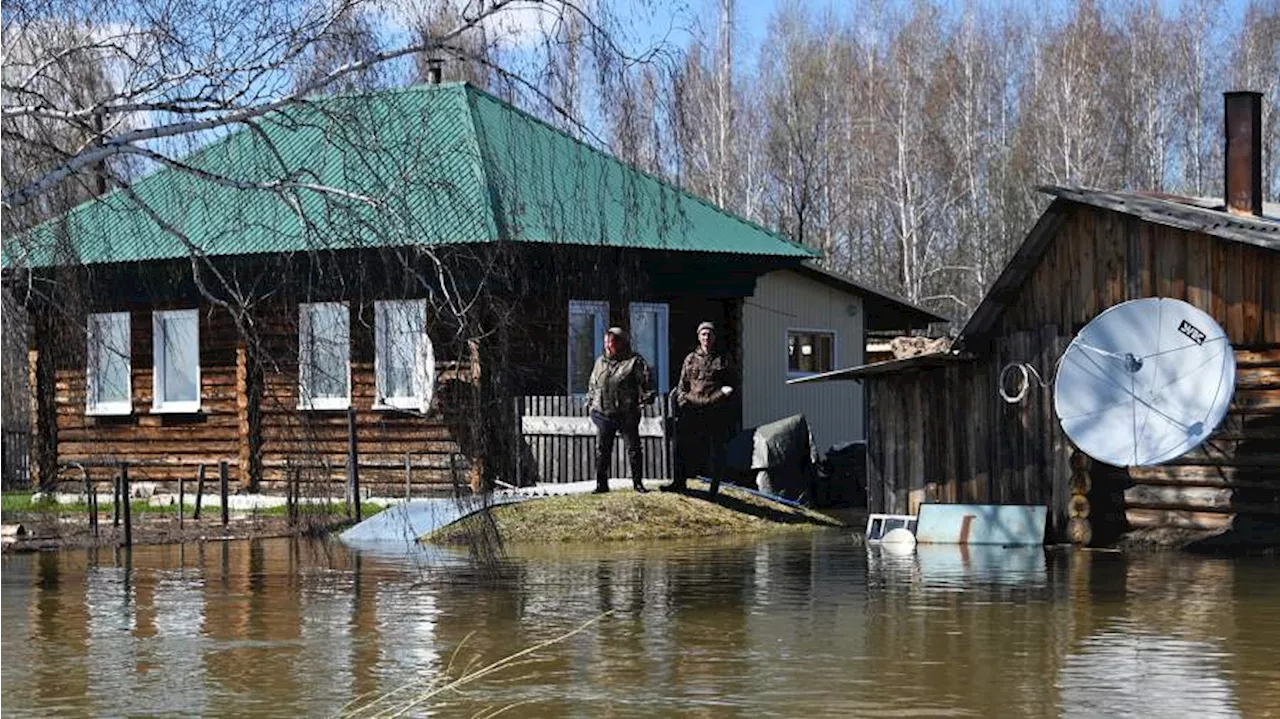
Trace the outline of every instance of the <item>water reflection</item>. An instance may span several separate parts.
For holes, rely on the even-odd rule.
[[[511,670],[420,708],[418,715],[465,716],[518,703],[520,716],[694,715],[941,716],[1144,714],[1262,715],[1280,692],[1272,648],[1280,638],[1280,597],[1273,560],[1057,553],[1035,548],[924,546],[903,557],[864,548],[838,532],[799,537],[601,547],[550,547],[513,552],[498,572],[476,570],[457,554],[358,555],[335,543],[278,540],[11,556],[3,564],[3,679],[0,695],[7,716],[82,714],[333,715],[352,699],[478,666],[561,634],[607,611],[601,622]]]

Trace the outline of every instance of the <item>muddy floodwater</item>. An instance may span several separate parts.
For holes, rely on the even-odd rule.
[[[1171,553],[1130,556],[1113,553],[932,547],[904,557],[867,550],[842,531],[801,536],[513,551],[498,570],[477,568],[463,552],[355,553],[333,540],[272,540],[42,553],[3,557],[1,705],[5,716],[334,716],[390,692],[420,701],[406,715],[472,717],[505,708],[518,717],[684,716],[713,717],[977,716],[1280,716],[1280,562],[1273,558],[1213,558]],[[429,694],[439,683],[564,634],[595,618],[585,630],[452,691]]]

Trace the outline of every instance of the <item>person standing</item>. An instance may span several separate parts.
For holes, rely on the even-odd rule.
[[[718,350],[715,324],[703,321],[697,328],[698,347],[686,356],[683,362],[677,392],[677,404],[679,408],[679,444],[681,460],[676,479],[661,489],[678,491],[685,489],[686,475],[702,471],[711,478],[710,495],[715,498],[725,469],[725,450],[733,422],[733,413],[730,399],[740,381],[727,356]]]
[[[608,492],[609,467],[616,435],[621,433],[625,442],[633,485],[637,492],[647,492],[642,483],[643,457],[639,434],[639,425],[642,408],[653,402],[656,397],[649,368],[642,356],[630,349],[627,333],[618,326],[607,329],[604,340],[604,352],[596,361],[589,380],[587,403],[591,418],[597,429],[596,482],[595,494]]]

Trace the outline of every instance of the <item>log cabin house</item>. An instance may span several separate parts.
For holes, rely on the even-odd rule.
[[[33,474],[42,487],[60,480],[107,480],[127,461],[133,481],[192,480],[198,467],[228,462],[232,484],[246,490],[278,489],[287,480],[336,483],[356,466],[364,486],[396,492],[538,479],[546,464],[527,460],[519,416],[538,403],[528,397],[558,397],[577,406],[608,325],[630,326],[636,348],[650,358],[662,389],[675,384],[681,350],[702,320],[717,321],[730,352],[739,354],[743,303],[762,274],[797,267],[814,253],[628,166],[490,95],[461,83],[314,100],[261,118],[188,156],[5,243],[5,280],[32,313],[29,365]]]
[[[1040,187],[1054,199],[961,330],[950,351],[841,369],[799,382],[847,379],[863,381],[869,399],[868,500],[872,512],[914,513],[922,502],[1048,505],[1050,538],[1105,545],[1130,529],[1172,529],[1257,536],[1276,542],[1280,510],[1280,207],[1263,204],[1260,94],[1228,93],[1225,100],[1227,130],[1225,201],[1138,192],[1065,187]],[[1051,384],[1059,358],[1078,331],[1102,311],[1125,300],[1154,296],[1181,299],[1207,312],[1225,330],[1234,349],[1237,366],[1235,395],[1228,415],[1216,433],[1196,451],[1161,466],[1118,468],[1095,462],[1074,449],[1054,417]],[[1047,384],[1032,383],[1023,402],[1008,403],[1000,398],[997,385],[1003,368],[1013,363],[1030,363]]]

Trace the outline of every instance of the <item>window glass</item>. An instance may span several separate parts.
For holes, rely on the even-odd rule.
[[[120,411],[126,413],[131,411],[131,368],[130,317],[127,312],[91,314],[88,321],[88,364],[87,369],[88,409],[105,412]]]
[[[154,316],[155,406],[161,408],[172,406],[184,409],[196,409],[200,399],[200,380],[198,314],[196,310],[157,311]]]
[[[608,312],[608,304],[601,302],[571,301],[569,311],[568,359],[569,371],[568,386],[570,394],[585,394],[588,389],[590,374],[596,358],[603,352],[603,337],[606,327]]]
[[[654,377],[656,390],[664,394],[668,389],[669,336],[668,329],[668,305],[659,303],[632,303],[630,310],[632,348],[646,360]]]
[[[378,395],[383,403],[399,407],[418,406],[429,394],[429,384],[433,375],[430,358],[430,341],[425,331],[426,309],[425,300],[401,300],[376,302],[375,330],[377,334]]]
[[[787,335],[788,370],[789,374],[813,374],[834,370],[835,333],[827,331],[790,330]]]
[[[299,338],[300,386],[303,406],[315,407],[327,405],[334,408],[346,408],[349,397],[349,312],[346,303],[332,302],[328,303],[308,303],[300,305],[299,322]]]

